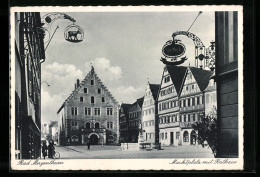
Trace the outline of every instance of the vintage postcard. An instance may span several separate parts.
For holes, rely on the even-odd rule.
[[[143,6],[53,7],[10,7],[10,89],[11,93],[10,136],[10,170],[243,170],[244,156],[243,143],[243,6]]]

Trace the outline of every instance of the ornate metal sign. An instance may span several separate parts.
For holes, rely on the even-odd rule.
[[[185,48],[184,44],[181,43],[180,40],[174,38],[177,36],[180,35],[188,36],[187,37],[193,40],[195,48],[195,66],[200,68],[204,67],[208,67],[212,70],[214,70],[215,58],[214,53],[215,55],[215,49],[214,42],[211,42],[211,44],[209,48],[205,48],[205,47],[201,40],[194,34],[190,32],[186,31],[178,31],[172,34],[173,40],[167,41],[165,45],[164,45],[162,49],[162,53],[165,57],[166,58],[161,57],[161,61],[165,64],[170,65],[178,65],[182,64],[188,59],[186,56],[181,58],[184,54],[186,49]]]
[[[68,42],[73,42],[75,43],[83,41],[84,37],[84,32],[82,28],[77,25],[73,25],[75,24],[71,25],[70,25],[65,28],[64,32],[64,36],[65,40],[70,41]]]
[[[171,39],[169,42],[168,40],[164,46],[163,45],[162,51],[163,55],[167,57],[172,58],[182,56],[185,52],[185,46],[181,43],[179,42],[181,41],[174,41],[174,43]]]

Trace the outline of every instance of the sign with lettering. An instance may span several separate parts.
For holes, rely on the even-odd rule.
[[[169,41],[163,46],[162,51],[163,55],[170,58],[182,56],[185,52],[185,46],[181,43],[177,41]]]

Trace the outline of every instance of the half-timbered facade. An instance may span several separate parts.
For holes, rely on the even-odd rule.
[[[181,142],[182,145],[198,144],[196,133],[192,128],[192,124],[199,120],[200,116],[204,116],[205,114],[205,98],[204,92],[208,85],[211,77],[212,76],[212,72],[207,70],[204,70],[199,68],[191,67],[187,67],[186,73],[185,74],[184,79],[179,98],[180,106],[180,125],[181,131],[180,133],[182,141]]]
[[[178,96],[180,92],[181,88],[181,85],[186,71],[186,67],[178,66],[172,66],[166,65],[163,72],[161,82],[160,91],[158,94],[158,104],[159,126],[159,139],[161,144],[164,145],[172,145],[176,146],[180,144],[180,128],[179,105],[179,100]]]

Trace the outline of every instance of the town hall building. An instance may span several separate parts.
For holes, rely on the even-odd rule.
[[[119,104],[101,81],[95,72],[93,65],[91,70],[84,79],[81,83],[78,79],[75,85],[75,89],[65,101],[57,112],[58,118],[59,131],[58,142],[61,145],[86,144],[89,138],[91,145],[100,144],[117,144],[119,141]]]

